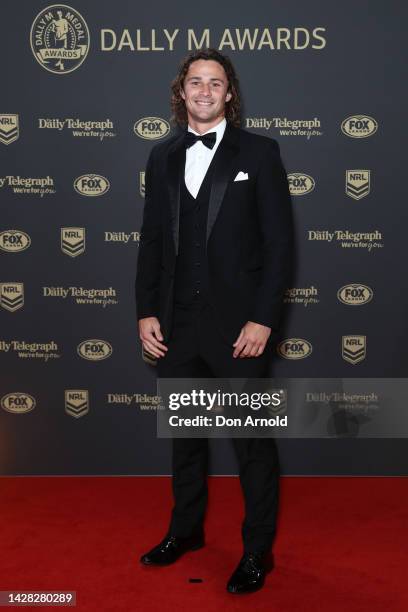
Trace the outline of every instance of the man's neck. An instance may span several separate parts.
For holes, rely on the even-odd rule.
[[[203,134],[207,132],[211,129],[217,127],[225,118],[225,116],[222,116],[217,118],[217,119],[210,123],[197,122],[190,118],[188,120],[188,124],[190,128],[199,134]]]

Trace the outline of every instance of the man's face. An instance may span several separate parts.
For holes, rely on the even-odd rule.
[[[197,122],[211,123],[225,116],[225,103],[231,99],[231,93],[227,92],[228,88],[228,80],[224,68],[217,61],[200,59],[195,61],[190,65],[184,81],[184,86],[180,92],[183,99],[184,99],[189,120]]]

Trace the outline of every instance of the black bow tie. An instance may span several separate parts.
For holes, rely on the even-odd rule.
[[[214,147],[216,140],[216,132],[211,132],[204,135],[197,135],[192,132],[187,131],[185,135],[184,142],[186,148],[190,147],[200,140],[204,145],[210,149]]]

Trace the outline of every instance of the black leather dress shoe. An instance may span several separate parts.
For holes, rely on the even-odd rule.
[[[143,555],[140,559],[141,563],[145,565],[156,565],[160,566],[165,565],[169,565],[173,563],[186,552],[196,550],[204,546],[204,539],[203,535],[193,536],[187,538],[183,538],[168,535],[156,546],[151,550]]]
[[[227,591],[234,594],[240,594],[253,592],[258,590],[263,587],[266,573],[273,568],[273,558],[271,554],[259,553],[255,552],[253,553],[245,553],[236,568],[227,584]]]

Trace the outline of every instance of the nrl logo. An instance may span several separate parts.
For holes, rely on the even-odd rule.
[[[89,412],[89,394],[87,390],[65,390],[65,412],[69,415],[78,418],[83,416]]]
[[[0,305],[5,309],[11,312],[14,312],[19,309],[24,305],[24,287],[23,283],[10,282],[6,283],[0,283]]]
[[[0,114],[0,142],[7,145],[15,141],[19,136],[19,119],[17,114]]]
[[[140,195],[143,197],[145,197],[145,171],[140,171],[139,174],[139,187]]]
[[[61,248],[64,253],[72,257],[75,257],[81,254],[85,251],[85,228],[71,227],[61,228]]]
[[[360,362],[365,359],[366,355],[366,336],[360,335],[348,335],[342,337],[342,356],[344,360],[354,365]]]
[[[35,18],[30,31],[30,38],[31,48],[35,58],[42,67],[48,71],[57,74],[66,74],[75,70],[82,64],[88,54],[90,43],[90,36],[86,22],[78,11],[64,4],[57,4],[44,8]]]
[[[356,200],[360,200],[362,198],[366,196],[370,193],[370,170],[346,170],[346,194]]]

